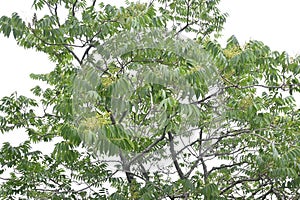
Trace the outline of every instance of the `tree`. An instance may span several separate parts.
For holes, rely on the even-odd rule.
[[[223,47],[213,39],[222,29],[226,16],[217,7],[219,0],[171,1],[159,0],[148,3],[127,3],[126,7],[117,7],[102,2],[69,0],[55,1],[35,0],[32,5],[35,11],[32,22],[25,22],[17,13],[0,17],[0,30],[6,38],[12,36],[23,48],[33,48],[49,55],[49,59],[57,64],[50,74],[32,74],[31,78],[47,82],[50,88],[44,89],[38,86],[32,89],[36,99],[14,94],[2,98],[0,105],[0,127],[1,133],[24,127],[30,139],[15,147],[6,142],[2,146],[0,156],[0,178],[1,182],[0,195],[2,199],[180,199],[264,199],[272,197],[279,199],[298,199],[300,180],[299,111],[296,106],[295,96],[299,91],[299,57],[292,58],[285,52],[272,51],[260,41],[250,41],[242,47],[234,36],[228,39],[227,46]],[[50,155],[31,150],[31,144],[43,141],[49,142],[57,137],[61,138]],[[183,32],[191,38],[183,38]],[[42,115],[37,111],[42,108]]]

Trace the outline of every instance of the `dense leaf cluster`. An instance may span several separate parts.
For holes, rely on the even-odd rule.
[[[15,93],[0,100],[0,132],[25,131],[29,139],[14,147],[7,142],[0,146],[0,199],[267,199],[273,197],[278,199],[300,199],[300,114],[295,99],[299,89],[300,57],[292,58],[286,52],[271,51],[269,47],[258,41],[251,41],[241,46],[233,35],[224,47],[212,38],[220,33],[227,15],[220,12],[218,6],[219,0],[154,0],[148,3],[128,3],[122,8],[94,0],[34,0],[32,21],[26,22],[16,13],[0,18],[0,31],[6,37],[13,37],[24,48],[33,48],[49,55],[49,58],[57,67],[48,74],[33,74],[30,77],[48,83],[48,88],[37,86],[31,90],[36,97],[33,99]],[[81,72],[92,56],[92,52],[104,51],[99,48],[126,32],[147,30],[155,28],[171,30],[170,41],[185,41],[171,50],[161,48],[131,49],[130,51],[114,57],[110,62]],[[181,48],[180,51],[199,50],[205,59],[196,63],[177,53],[176,49]],[[34,143],[45,142],[54,148],[50,155],[31,148]],[[131,76],[133,72],[141,72],[145,82],[142,85],[131,85],[134,82],[138,83],[138,77]],[[182,40],[178,37],[181,33],[190,33],[193,40]],[[84,104],[93,102],[93,112],[89,115]],[[79,92],[86,92],[85,98],[78,98],[78,88],[92,88],[88,90],[79,90]],[[112,167],[109,157],[119,157],[117,165]],[[123,94],[122,102],[116,101],[114,105],[114,96]],[[158,163],[154,171],[147,168],[151,164]],[[85,115],[78,115],[78,107]],[[214,69],[208,73],[203,73],[203,70]],[[183,137],[183,145],[178,145]],[[174,83],[170,86],[161,83]],[[78,104],[74,110],[74,101]]]

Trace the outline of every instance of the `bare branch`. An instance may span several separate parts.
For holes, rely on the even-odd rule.
[[[143,156],[147,153],[161,141],[165,138],[166,128],[165,126],[162,136],[157,139],[143,151],[135,156],[135,157],[132,158],[130,162],[129,160],[129,165],[130,165],[135,162],[135,161]]]
[[[142,174],[146,180],[147,181],[149,181],[150,177],[149,179],[148,173],[143,165],[139,160],[138,162],[142,172]]]
[[[87,187],[81,189],[76,191],[78,193],[90,188],[95,184],[97,184],[97,183],[105,181],[109,179],[115,175],[119,170],[116,170],[116,171],[112,173],[108,176],[100,180],[96,180],[98,181],[92,184],[87,184]]]
[[[10,181],[11,179],[10,178],[6,178],[0,177],[0,179],[6,181]]]
[[[119,157],[120,156],[122,163],[123,171],[125,172],[127,180],[130,183],[132,183],[133,179],[134,179],[133,174],[130,170],[130,165],[127,161],[127,160],[123,154],[121,150],[119,153]]]
[[[32,32],[35,37],[45,44],[51,46],[63,46],[72,47],[76,47],[80,48],[84,47],[89,43],[85,43],[81,45],[72,44],[64,43],[52,43],[48,42],[37,35],[36,34],[34,29],[31,29]]]
[[[258,87],[269,89],[282,89],[283,91],[287,91],[289,89],[295,88],[300,86],[300,84],[289,84],[283,83],[279,85],[271,85],[256,84],[244,86],[240,86],[239,84],[235,84],[230,81],[226,78],[224,76],[220,75],[228,84],[229,82],[229,86],[224,87],[223,89],[233,88],[242,89],[248,89]]]
[[[94,45],[90,44],[89,46],[85,51],[80,61],[81,63],[82,64],[84,60],[88,55],[89,52],[92,47],[94,47]]]
[[[227,187],[223,189],[220,193],[220,194],[224,194],[224,193],[232,188],[238,184],[245,182],[253,182],[258,181],[261,179],[259,178],[247,178],[249,179],[245,178],[247,179],[241,179],[234,182]]]
[[[235,166],[239,166],[244,164],[247,162],[238,162],[240,163],[235,163],[227,165],[222,165],[218,167],[213,167],[210,171],[209,170],[207,174],[209,175],[211,173],[216,170],[225,169],[226,168],[230,168]]]
[[[94,7],[96,3],[97,0],[93,0],[92,6]]]
[[[78,1],[79,0],[75,0],[75,1],[72,6],[72,16],[75,17],[75,11],[76,5]]]
[[[154,1],[156,0],[150,0],[149,5],[148,3],[148,7],[150,7],[154,5]]]
[[[186,173],[185,177],[189,177],[194,170],[198,165],[199,161],[201,161],[204,172],[204,176],[206,180],[207,175],[206,177],[207,171],[207,166],[206,166],[202,156],[202,143],[203,139],[202,141],[203,135],[203,129],[201,129],[199,133],[199,139],[197,141],[199,144],[199,154],[198,158],[190,168],[190,170]]]
[[[207,141],[217,140],[221,140],[225,138],[234,137],[241,135],[246,134],[252,135],[259,138],[264,141],[268,143],[273,142],[266,138],[258,134],[252,132],[268,130],[272,130],[269,128],[260,128],[258,129],[253,129],[255,130],[247,129],[241,129],[229,131],[225,133],[222,132],[219,136],[206,138],[202,138],[201,140],[202,142]],[[177,155],[181,153],[186,149],[200,142],[200,140],[199,138],[189,143],[191,144],[186,145],[181,149],[177,152]],[[279,145],[278,143],[274,143],[275,145]],[[273,127],[276,128],[277,130],[277,127]]]
[[[218,95],[220,95],[224,93],[225,92],[221,89],[218,90],[218,91],[200,100],[195,102],[190,103],[193,104],[199,104],[203,103],[209,99]]]
[[[61,26],[60,23],[58,15],[58,6],[56,2],[54,10],[56,18],[57,23],[59,27]]]
[[[190,4],[189,0],[188,0],[186,1],[185,2],[187,7],[186,22],[185,26],[183,27],[178,31],[177,32],[175,35],[177,35],[183,31],[191,25],[194,23],[192,22],[193,23],[189,23],[189,19],[190,11],[191,4]]]
[[[174,143],[173,136],[171,132],[168,132],[168,135],[170,147],[171,156],[176,169],[180,178],[182,179],[186,178],[185,177],[180,167],[176,157],[176,153],[174,147]]]
[[[64,45],[64,46],[68,51],[68,52],[72,54],[76,61],[77,61],[81,66],[82,62],[74,52],[74,51],[71,50],[68,46]]]

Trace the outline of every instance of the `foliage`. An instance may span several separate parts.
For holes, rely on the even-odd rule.
[[[6,143],[2,144],[0,155],[0,199],[223,199],[264,199],[274,197],[278,199],[298,199],[300,195],[300,159],[299,111],[296,106],[295,96],[299,91],[300,58],[291,58],[286,52],[272,51],[260,41],[251,41],[242,46],[234,36],[228,39],[226,48],[211,38],[220,33],[226,17],[217,7],[219,0],[170,1],[159,0],[148,3],[128,3],[123,8],[95,1],[60,0],[34,0],[33,5],[34,12],[32,22],[25,22],[17,13],[0,17],[0,32],[7,37],[13,37],[23,48],[33,48],[47,54],[56,65],[55,69],[47,74],[32,74],[31,78],[48,83],[49,88],[44,89],[38,86],[32,89],[35,99],[13,94],[2,98],[0,102],[0,129],[2,133],[14,130],[25,130],[30,138],[17,146]],[[174,49],[184,47],[200,52],[199,63],[194,63],[168,49],[136,49],[118,56],[105,66],[100,73],[80,74],[93,50],[98,51],[100,46],[127,31],[143,30],[166,27],[174,31],[168,36],[172,42],[182,33],[191,33],[192,40],[179,40],[184,42]],[[93,101],[100,102],[96,107],[97,112],[78,121],[78,110],[74,109],[74,95],[79,95],[74,89],[74,80],[81,76],[93,78],[94,74],[98,74],[93,83],[85,83],[87,88],[96,83],[88,93]],[[143,74],[147,84],[139,85],[130,95],[124,94],[128,104],[124,107],[117,103],[127,114],[125,120],[117,109],[111,106],[116,93],[131,91],[129,80],[138,81],[138,79],[127,79],[129,72],[142,70],[154,73]],[[32,150],[31,143],[48,142],[60,138],[50,155]],[[168,165],[149,172],[145,166],[160,160],[169,160]],[[119,166],[114,170],[103,156],[120,156]],[[137,135],[125,128],[130,126],[139,126],[139,130],[146,130],[152,134]],[[190,140],[178,149],[176,144],[185,130]],[[174,82],[173,88],[155,81],[159,75]],[[213,84],[206,80],[218,77]],[[105,140],[101,138],[97,131],[105,134]],[[154,107],[160,112],[152,114]],[[121,148],[126,154],[119,153]]]

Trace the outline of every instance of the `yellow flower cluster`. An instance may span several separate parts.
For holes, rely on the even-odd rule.
[[[241,48],[238,46],[233,46],[228,49],[224,49],[224,54],[226,57],[226,58],[230,59],[234,57],[242,52]]]
[[[105,113],[98,114],[98,113],[94,116],[87,118],[86,119],[82,121],[82,125],[88,129],[91,130],[96,129],[103,125],[109,124],[111,123],[110,118],[110,113],[108,112],[103,112]]]

